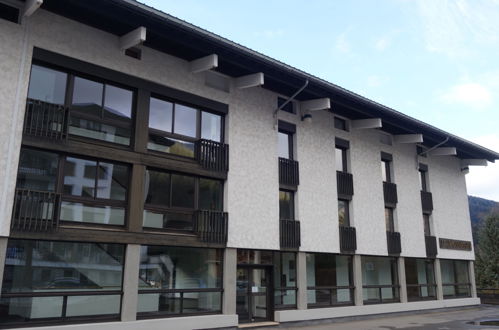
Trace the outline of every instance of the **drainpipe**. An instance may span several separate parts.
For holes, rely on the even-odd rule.
[[[274,125],[274,129],[277,129],[278,125],[278,111],[282,109],[284,107],[290,102],[293,101],[296,96],[300,93],[308,86],[309,82],[309,80],[307,79],[302,87],[297,91],[275,110],[273,114],[275,121]]]
[[[445,140],[441,142],[429,149],[418,154],[416,154],[416,169],[419,169],[419,165],[418,156],[422,156],[429,153],[430,152],[435,149],[448,142],[450,138],[448,137],[447,136]]]

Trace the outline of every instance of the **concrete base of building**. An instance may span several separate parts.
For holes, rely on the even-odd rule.
[[[67,329],[76,330],[93,330],[97,329],[102,330],[160,330],[169,329],[182,330],[203,329],[226,328],[233,328],[238,326],[238,315],[206,315],[204,316],[180,317],[141,320],[136,321],[120,322],[92,323],[44,327],[28,328],[22,328],[25,329],[43,330],[53,329],[62,330]]]
[[[275,321],[280,322],[290,322],[325,319],[344,317],[390,313],[414,311],[453,307],[471,306],[480,304],[480,299],[476,298],[466,298],[462,299],[455,299],[413,302],[369,305],[341,307],[323,308],[319,308],[303,310],[288,310],[275,312]]]

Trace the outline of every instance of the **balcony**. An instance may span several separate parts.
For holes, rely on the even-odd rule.
[[[28,136],[30,136],[57,141],[65,141],[67,137],[68,113],[68,109],[61,105],[49,103],[28,98],[26,102],[26,111],[24,119],[24,124],[23,133]]]
[[[225,245],[227,241],[228,225],[228,212],[205,210],[198,210],[195,217],[193,229],[194,231],[202,242],[210,243],[223,244]]]
[[[227,172],[229,167],[229,145],[210,140],[200,139],[195,142],[195,158],[203,168],[214,171],[219,172]]]
[[[398,201],[397,192],[397,188],[396,184],[389,182],[383,182],[383,191],[385,204],[392,205],[394,206]]]
[[[436,237],[432,236],[425,236],[425,240],[426,252],[428,258],[434,258],[436,257],[438,252],[437,247],[437,242]]]
[[[430,192],[422,191],[421,192],[421,200],[423,213],[428,214],[430,214],[433,210],[433,206],[432,195]]]
[[[401,239],[400,234],[399,232],[395,232],[387,231],[387,238],[388,254],[397,254],[397,255],[401,253]]]
[[[353,253],[355,252],[357,247],[356,240],[356,231],[355,227],[353,227],[339,226],[340,244],[340,251],[343,253]]]
[[[45,232],[55,230],[57,229],[59,224],[58,215],[60,204],[60,194],[52,192],[23,189],[16,189],[12,216],[11,229],[14,231]]]
[[[351,198],[351,195],[352,197],[354,193],[353,186],[353,178],[352,174],[344,172],[337,171],[337,190],[338,196],[343,197],[347,197]]]
[[[290,185],[295,186],[299,185],[299,163],[293,160],[284,158],[279,158],[279,183],[285,185]]]
[[[296,220],[286,220],[280,219],[280,247],[286,249],[297,249],[301,246],[300,226],[300,222]]]

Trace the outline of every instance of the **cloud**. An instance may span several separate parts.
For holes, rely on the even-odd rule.
[[[367,77],[367,85],[370,87],[379,87],[385,83],[387,79],[384,77],[379,76],[375,75],[372,75]]]
[[[388,37],[382,37],[378,39],[377,39],[374,44],[375,49],[379,51],[384,51],[391,43],[391,39]]]
[[[335,49],[343,53],[348,53],[351,51],[351,47],[346,35],[346,32],[342,32],[336,39],[335,45]]]
[[[466,175],[466,178],[468,194],[471,195],[494,200],[499,202],[499,162],[494,163],[489,163],[487,167],[475,166],[470,166],[470,173]],[[492,150],[499,152],[499,134],[489,134],[491,135],[480,136],[473,139],[473,142],[477,143]]]
[[[448,104],[452,104],[463,105],[469,107],[473,109],[484,109],[488,107],[492,104],[493,99],[492,94],[488,87],[482,84],[474,82],[466,82],[464,83],[459,83],[451,87],[446,91],[439,96],[440,100]]]

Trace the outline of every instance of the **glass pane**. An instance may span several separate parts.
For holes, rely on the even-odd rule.
[[[296,306],[296,290],[275,290],[275,294],[274,303],[275,305],[290,306],[288,307]]]
[[[139,294],[138,299],[137,312],[160,312],[164,314],[179,314],[181,304],[180,293],[149,293],[145,294]]]
[[[222,250],[218,249],[201,248],[168,247],[166,246],[141,246],[141,253],[139,279],[139,289],[182,289],[205,288],[221,288],[222,282]]]
[[[52,241],[38,241],[9,239],[7,250],[3,283],[2,288],[4,292],[24,292],[94,290],[121,290],[122,280],[122,272],[125,248],[122,244],[86,243],[79,243]]]
[[[102,315],[117,314],[120,312],[121,296],[119,295],[97,295],[93,296],[69,296],[67,299],[67,305],[66,316],[77,316],[98,315]]]
[[[99,162],[97,174],[98,176],[96,191],[97,189],[97,198],[120,200],[124,201],[127,197],[127,193],[129,177],[128,167],[116,164]]]
[[[456,274],[453,260],[442,260],[444,259],[440,260],[441,269],[442,283],[445,284],[450,284],[457,283],[455,274]]]
[[[279,193],[279,213],[280,219],[290,220],[294,220],[294,196],[293,192],[280,190]]]
[[[74,87],[72,105],[72,109],[76,109],[86,114],[95,116],[101,118],[102,116],[102,106],[103,84],[89,80],[78,77],[76,77],[74,81]]]
[[[175,114],[174,133],[183,135],[191,137],[196,137],[197,117],[197,110],[193,108],[178,104],[175,104]]]
[[[278,133],[278,157],[283,158],[289,159],[290,158],[290,154],[289,135],[285,133],[279,132]]]
[[[258,250],[251,250],[237,249],[237,264],[252,264],[273,265],[274,263],[274,252],[270,251]]]
[[[89,160],[80,159],[71,157],[67,157],[65,160],[64,173],[64,183],[63,192],[65,195],[69,195],[93,198],[95,197],[95,179],[97,162]]]
[[[183,313],[212,313],[221,311],[221,292],[195,292],[193,293],[184,293],[183,302]]]
[[[385,161],[381,161],[381,167],[382,179],[384,182],[388,182],[387,169],[387,162]]]
[[[172,206],[178,207],[189,208],[194,208],[194,186],[195,182],[194,177],[186,176],[182,175],[172,174],[171,176],[172,192],[171,190],[172,198]]]
[[[342,172],[346,170],[345,167],[343,154],[344,150],[339,148],[335,148],[335,153],[336,171]]]
[[[150,98],[149,119],[149,127],[151,128],[160,130],[168,132],[172,132],[172,125],[173,103],[165,101],[154,98]]]
[[[148,170],[146,171],[145,186],[145,190],[147,193],[145,203],[149,204],[165,206],[170,206],[170,174],[162,172]]]
[[[218,142],[222,141],[221,140],[221,116],[213,114],[206,112],[202,112],[201,138],[211,140]]]
[[[200,178],[199,181],[199,204],[198,208],[202,210],[213,210],[222,211],[222,184],[220,181],[216,180]]]
[[[59,158],[57,154],[35,150],[27,149],[22,149],[20,155],[16,187],[20,189],[26,189],[44,191],[55,191],[58,168],[58,162]]]
[[[193,214],[191,213],[167,212],[169,211],[160,212],[162,211],[154,211],[144,210],[144,218],[143,225],[144,227],[164,229],[181,230],[186,230],[191,231],[193,228]]]
[[[169,153],[181,156],[193,158],[194,156],[194,143],[192,142],[184,141],[154,134],[149,135],[148,149],[161,152]]]
[[[296,257],[295,253],[287,252],[275,252],[273,257],[274,261],[274,288],[285,287],[296,287]]]
[[[397,270],[396,265],[395,258],[385,257],[367,257],[363,256],[361,260],[362,264],[362,273],[363,285],[396,285],[398,281],[397,274]]]
[[[125,221],[125,212],[124,208],[113,207],[109,206],[90,206],[80,203],[64,202],[61,203],[60,220],[67,221],[101,224],[118,225],[124,225]]]
[[[109,85],[105,85],[105,89],[104,112],[104,117],[108,119],[125,120],[129,122],[130,117],[131,119],[133,96],[133,92],[129,90],[124,89]]]
[[[348,211],[348,202],[343,200],[338,200],[338,213],[339,225],[342,226],[349,226]]]
[[[389,208],[385,208],[385,219],[386,231],[394,232],[394,224],[393,213],[393,209]]]
[[[18,322],[29,321],[33,319],[60,317],[62,316],[63,297],[56,296],[58,297],[28,297],[6,298],[0,298],[0,324],[11,322]]]
[[[77,113],[72,113],[70,117],[69,130],[70,134],[94,139],[125,145],[129,145],[130,143],[131,129],[124,127],[117,127],[95,121],[79,118]]]
[[[64,104],[65,98],[66,88],[67,74],[62,72],[36,65],[32,65],[28,94],[28,98],[39,100],[46,102],[60,105]]]
[[[457,283],[469,283],[468,261],[454,260],[455,264],[457,277]]]

